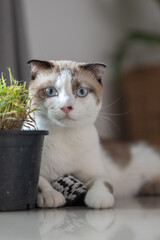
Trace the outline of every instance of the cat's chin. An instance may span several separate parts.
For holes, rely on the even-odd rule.
[[[68,116],[65,116],[65,117],[58,119],[58,121],[63,122],[68,121],[66,122],[74,121],[76,120]]]
[[[63,117],[65,118],[58,119],[53,121],[53,119],[51,125],[57,126],[56,125],[60,127],[69,128],[75,128],[79,127],[77,128],[82,127],[87,125],[89,124],[85,121],[81,120],[81,121],[74,119],[73,119],[69,117]]]
[[[51,121],[51,125],[55,125],[63,127],[70,127],[68,128],[72,127],[71,128],[75,126],[77,126],[77,121],[74,119],[68,116],[65,116],[65,117],[58,119],[53,119],[55,120],[52,119]]]
[[[75,120],[71,119],[73,118],[67,117],[65,117],[58,120],[58,125],[62,126],[63,127],[73,127],[71,126],[75,125]]]

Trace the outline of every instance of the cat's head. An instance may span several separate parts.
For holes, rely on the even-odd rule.
[[[38,112],[39,117],[43,120],[47,120],[51,125],[54,124],[66,127],[80,126],[89,124],[94,123],[101,107],[102,98],[103,90],[101,79],[105,68],[105,64],[101,63],[88,63],[88,64],[69,61],[48,61],[32,60],[28,62],[30,64],[32,77],[29,87],[29,94],[32,99],[33,105],[43,110]]]

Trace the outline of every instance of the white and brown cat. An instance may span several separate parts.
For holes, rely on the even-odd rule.
[[[104,148],[104,144],[100,142],[97,131],[94,124],[101,108],[103,89],[101,79],[106,66],[101,63],[94,63],[88,64],[69,61],[46,61],[32,60],[28,62],[31,67],[32,78],[30,82],[29,91],[33,106],[42,109],[35,113],[35,118],[38,129],[45,129],[49,130],[49,135],[45,139],[41,166],[39,183],[38,206],[44,208],[60,207],[65,204],[65,200],[62,194],[53,189],[50,182],[66,174],[72,174],[86,185],[88,189],[85,199],[86,205],[92,208],[111,208],[114,204],[114,197],[129,197],[134,196],[141,192],[148,194],[160,194],[160,154],[154,149],[146,144],[140,143],[136,145],[130,145],[126,146],[120,143],[112,145],[109,141]]]

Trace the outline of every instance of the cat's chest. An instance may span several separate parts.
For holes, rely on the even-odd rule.
[[[87,147],[82,139],[74,136],[68,136],[64,134],[61,135],[57,135],[48,137],[45,139],[44,146],[42,161],[43,165],[48,163],[54,165],[55,168],[58,169],[65,167],[65,169],[70,168],[77,168],[80,163],[80,159],[87,149]]]
[[[62,136],[61,137],[55,138],[51,138],[46,140],[44,144],[45,152],[45,154],[49,156],[53,159],[60,160],[60,159],[69,160],[73,159],[81,150],[78,146],[78,144],[71,139],[66,138],[68,137]]]
[[[62,131],[58,131],[57,133],[51,134],[45,138],[44,146],[43,151],[41,169],[41,174],[45,176],[53,176],[55,172],[58,176],[62,176],[65,174],[71,174],[81,170],[85,167],[86,163],[87,162],[92,158],[90,154],[95,147],[95,143],[97,142],[94,128],[92,128],[90,132],[89,129],[82,130],[84,129],[65,131],[65,129]]]

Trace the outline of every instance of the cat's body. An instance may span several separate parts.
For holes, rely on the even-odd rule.
[[[94,123],[101,108],[102,94],[103,90],[101,80],[105,65],[100,63],[89,64],[85,64],[66,61],[33,61],[28,62],[31,64],[32,79],[30,85],[30,95],[33,100],[33,105],[43,110],[37,111],[35,117],[36,122],[38,129],[45,129],[49,130],[49,136],[46,137],[43,150],[39,184],[40,192],[38,196],[38,205],[41,207],[57,207],[65,205],[65,200],[62,194],[53,189],[50,182],[66,174],[71,174],[80,180],[87,186],[88,190],[85,201],[88,206],[94,208],[108,208],[114,205],[113,188],[115,197],[128,197],[137,195],[142,189],[145,183],[155,181],[160,183],[160,157],[157,151],[150,147],[142,143],[137,145],[122,146],[109,144],[105,147],[100,142]],[[154,191],[160,194],[160,187]],[[118,155],[116,154],[117,149],[121,149]],[[123,153],[120,152],[124,149]]]

